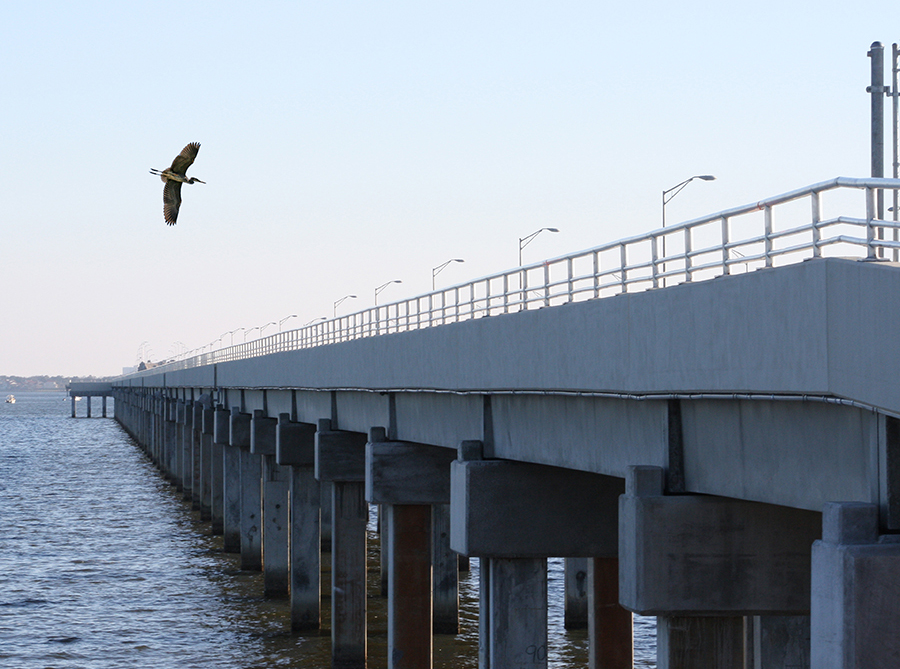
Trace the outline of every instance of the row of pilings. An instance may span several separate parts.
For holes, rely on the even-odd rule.
[[[839,668],[900,665],[900,543],[879,534],[877,504],[827,503],[822,513],[724,497],[666,492],[662,467],[631,464],[622,478],[537,464],[485,458],[482,442],[462,441],[458,450],[391,440],[382,426],[364,433],[339,429],[330,417],[301,423],[294,412],[268,416],[265,398],[261,408],[231,407],[216,401],[230,396],[213,389],[153,389],[121,387],[115,389],[115,417],[223,539],[225,550],[240,554],[242,569],[263,571],[266,595],[290,598],[291,626],[299,632],[321,629],[321,555],[323,540],[331,553],[331,639],[333,668],[366,667],[366,538],[370,503],[379,507],[382,585],[387,598],[388,666],[395,669],[432,667],[432,634],[456,634],[459,617],[458,574],[468,555],[480,557],[479,668],[488,669],[547,667],[547,557],[569,557],[588,626],[590,667],[597,669],[625,669],[633,666],[633,612],[657,616],[658,669],[760,669],[764,667]]]
[[[299,633],[321,629],[321,551],[332,553],[333,667],[365,667],[365,543],[368,506],[364,497],[364,472],[359,461],[349,465],[349,453],[362,454],[367,439],[356,433],[328,431],[328,420],[315,425],[293,422],[285,415],[270,419],[258,410],[250,414],[213,405],[209,395],[186,401],[166,397],[163,392],[116,391],[115,418],[204,521],[211,522],[212,533],[222,535],[224,551],[240,554],[241,569],[263,572],[266,597],[290,597],[291,627]],[[419,646],[419,656],[430,653],[429,635],[459,633],[459,572],[469,571],[470,559],[449,549],[449,505],[442,503],[416,506],[420,516],[413,524],[413,532],[430,536],[426,559],[430,564],[430,583],[416,582],[401,557],[396,560],[397,584],[410,590],[405,604],[399,604],[416,623],[404,643]],[[568,630],[587,627],[586,558],[571,558],[566,561],[565,625]],[[388,596],[389,552],[385,532],[393,516],[404,522],[403,513],[388,514],[385,505],[380,505],[379,531],[382,539],[381,580],[383,596]],[[316,476],[314,457],[316,434],[322,442],[331,440],[336,458]],[[431,589],[430,603],[416,592]],[[422,622],[431,617],[431,630],[424,631]],[[392,666],[421,666],[416,664],[392,662]],[[334,508],[337,512],[336,534],[332,522]],[[431,610],[430,617],[423,609],[422,599]],[[545,647],[533,651],[545,656]]]

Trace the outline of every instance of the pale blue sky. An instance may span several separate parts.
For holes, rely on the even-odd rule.
[[[840,175],[869,174],[869,44],[900,39],[896,2],[565,2],[95,2],[66,3],[37,1],[8,8],[0,25],[5,95],[0,110],[3,165],[0,261],[1,374],[108,375],[132,364],[143,341],[156,359],[170,356],[177,341],[195,349],[238,327],[250,328],[297,313],[290,326],[331,314],[334,301],[351,292],[350,311],[371,306],[374,287],[399,278],[378,299],[384,302],[429,291],[432,268],[453,256],[466,259],[438,276],[445,286],[515,266],[518,239],[543,226],[559,227],[525,249],[528,263],[659,227],[661,191],[694,174],[714,173],[717,181],[693,183],[666,208],[669,222],[684,220]],[[163,168],[192,140],[203,145],[190,174],[209,182],[183,188],[184,203],[176,227],[164,225],[161,182],[148,169]]]

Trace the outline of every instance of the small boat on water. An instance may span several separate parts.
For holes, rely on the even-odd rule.
[[[12,404],[16,402],[16,399],[14,395],[10,394],[6,397],[6,398],[5,402],[8,403]]]

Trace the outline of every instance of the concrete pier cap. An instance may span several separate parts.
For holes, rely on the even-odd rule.
[[[320,481],[345,482],[363,482],[365,478],[365,446],[367,442],[367,435],[361,433],[332,429],[332,421],[328,419],[319,419],[315,436],[315,476]]]
[[[315,463],[315,442],[316,428],[315,424],[291,421],[289,413],[279,413],[276,435],[276,461],[278,465],[303,466],[313,467]]]
[[[277,419],[266,417],[264,411],[256,409],[251,420],[251,429],[250,452],[254,454],[269,455],[275,455],[276,451],[276,433]]]
[[[230,445],[239,447],[241,450],[249,452],[250,448],[251,434],[251,415],[247,413],[242,413],[239,407],[232,407],[229,419],[229,441]]]
[[[375,427],[370,430],[365,452],[366,479],[366,499],[371,504],[449,504],[451,500],[450,485],[450,467],[457,455],[456,450],[430,445],[387,440],[385,428]]]
[[[451,548],[462,555],[513,558],[578,557],[613,557],[618,555],[618,498],[625,490],[624,479],[594,473],[523,462],[480,459],[479,441],[462,444],[458,453],[469,459],[453,461],[450,468]]]
[[[619,534],[620,602],[625,608],[642,615],[719,616],[770,615],[807,615],[810,609],[811,546],[821,535],[821,516],[815,512],[730,498],[692,494],[663,495],[664,470],[660,467],[634,466],[627,469],[626,494],[619,499]]]

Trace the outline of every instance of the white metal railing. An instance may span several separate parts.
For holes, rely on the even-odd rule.
[[[513,269],[440,290],[176,361],[153,368],[153,372],[176,370],[448,324],[473,319],[663,287],[793,263],[811,258],[840,256],[872,260],[897,260],[900,249],[900,226],[897,221],[877,218],[877,192],[900,189],[900,179],[838,177],[770,198],[567,255]],[[824,196],[833,197],[839,211],[846,212],[832,218],[824,218]]]

